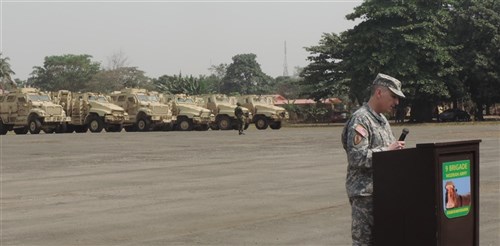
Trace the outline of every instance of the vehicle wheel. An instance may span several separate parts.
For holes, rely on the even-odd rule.
[[[41,130],[41,123],[39,119],[35,117],[32,117],[29,121],[29,132],[32,134],[39,134]]]
[[[133,132],[137,131],[137,129],[135,125],[131,125],[133,126],[125,126],[124,128],[126,132]]]
[[[29,130],[27,127],[23,127],[21,128],[17,128],[13,129],[15,133],[15,134],[22,135],[27,134]]]
[[[104,127],[104,123],[102,119],[98,116],[94,115],[92,115],[89,120],[88,123],[88,127],[90,131],[94,133],[98,133],[102,131]]]
[[[270,124],[270,128],[274,130],[276,130],[280,129],[282,124],[281,123],[283,122],[279,121],[276,121],[278,122],[274,122]]]
[[[0,135],[6,135],[8,131],[7,125],[6,127],[0,119]]]
[[[54,133],[56,129],[54,128],[46,128],[48,129],[43,129],[43,130],[46,134],[50,134]]]
[[[262,130],[267,129],[268,127],[268,122],[266,118],[264,117],[260,117],[255,121],[255,125],[257,129]]]
[[[232,128],[231,119],[227,116],[221,116],[219,120],[217,126],[218,124],[218,128],[222,130],[231,130]]]
[[[85,125],[77,125],[79,126],[74,126],[74,129],[76,133],[86,133],[88,129],[89,128]]]
[[[177,129],[177,130],[182,131],[191,131],[193,128],[193,124],[192,120],[191,120],[187,118],[183,117],[179,119],[178,118]]]
[[[144,117],[141,117],[137,122],[137,130],[140,131],[149,131],[151,127],[151,122],[148,118]]]

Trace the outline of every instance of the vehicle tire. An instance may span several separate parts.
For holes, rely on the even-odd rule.
[[[281,123],[282,123],[281,121],[278,121],[271,123],[270,126],[271,129],[276,130],[280,129],[282,125]]]
[[[224,116],[220,117],[217,124],[219,129],[224,130],[231,130],[233,128],[232,125],[231,119],[227,116]]]
[[[23,135],[28,133],[29,129],[27,127],[24,127],[20,128],[16,128],[12,130],[16,133],[15,134],[19,135]]]
[[[30,134],[39,134],[41,130],[41,124],[40,120],[36,117],[31,117],[29,121],[28,127]]]
[[[146,117],[140,117],[136,124],[137,126],[137,130],[140,131],[149,131],[151,127],[151,121]]]
[[[86,133],[88,129],[88,126],[84,125],[76,125],[78,126],[74,126],[74,129],[76,133]]]
[[[176,123],[177,129],[177,130],[182,131],[191,131],[193,128],[193,123],[191,119],[184,117],[179,118],[181,119],[177,119],[177,125]]]
[[[266,118],[264,117],[258,117],[256,121],[255,120],[255,125],[257,129],[262,130],[267,129],[268,127],[268,122]]]
[[[51,134],[54,133],[56,129],[54,128],[47,128],[45,129],[42,130],[47,134]]]
[[[88,121],[88,127],[90,131],[94,133],[98,133],[102,131],[104,127],[104,123],[102,119],[98,116],[96,115],[91,115],[89,120]]]
[[[8,131],[7,125],[6,127],[0,119],[0,135],[6,135]]]

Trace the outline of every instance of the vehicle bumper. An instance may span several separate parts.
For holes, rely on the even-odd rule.
[[[175,122],[177,118],[176,116],[168,116],[154,115],[150,117],[154,124],[159,124],[166,123],[164,124]]]
[[[66,122],[66,123],[71,121],[71,117],[55,116],[48,116],[44,117],[44,122],[49,123],[62,123]]]
[[[128,121],[129,119],[129,117],[127,116],[122,116],[124,115],[119,116],[115,115],[105,115],[104,120],[106,123],[111,124],[121,124],[125,121]]]
[[[196,116],[192,118],[194,124],[208,124],[212,122],[215,122],[215,118],[214,116],[212,117],[202,117]]]

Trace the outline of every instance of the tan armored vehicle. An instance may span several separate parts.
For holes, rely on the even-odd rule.
[[[273,98],[270,96],[245,95],[243,96],[237,97],[238,102],[243,106],[248,108],[253,115],[253,123],[255,123],[256,128],[261,130],[269,128],[268,126],[272,129],[280,129],[282,125],[282,121],[287,120],[289,117],[288,113],[283,107],[274,106],[273,102]]]
[[[176,117],[176,121],[174,125],[175,129],[182,131],[189,131],[194,129],[203,131],[208,130],[209,126],[215,122],[215,117],[210,110],[197,105],[196,102],[196,97],[190,96],[183,94],[165,94],[160,96],[160,101],[167,104],[171,104],[173,113]]]
[[[53,102],[62,105],[66,112],[71,118],[71,122],[68,123],[66,132],[72,132],[74,131],[80,133],[85,132],[88,130],[95,133],[100,132],[104,129],[109,132],[121,132],[123,128],[123,124],[125,120],[128,120],[128,115],[124,109],[108,101],[107,97],[101,94],[88,92],[84,93],[73,93],[67,90],[61,90],[53,94]]]
[[[51,101],[49,94],[42,92],[35,88],[19,88],[16,91],[0,95],[0,134],[5,135],[9,130],[13,130],[17,134],[26,134],[28,131],[32,134],[37,134],[42,130],[47,133],[53,133],[57,129],[62,132],[67,122],[71,120],[66,114],[61,105],[56,104]]]
[[[231,102],[229,97],[223,94],[214,94],[210,95],[201,95],[200,98],[204,99],[198,101],[198,105],[208,109],[215,115],[215,123],[210,125],[210,128],[214,130],[226,130],[237,129],[238,122],[236,117],[234,113],[236,106],[236,102]],[[246,129],[252,120],[252,114],[247,108],[243,107],[242,108],[246,116],[247,123],[246,121],[244,128]]]
[[[129,119],[124,122],[124,129],[127,131],[149,131],[155,129],[164,129],[162,130],[170,129],[177,118],[173,114],[170,106],[160,102],[159,96],[155,93],[151,93],[144,89],[127,88],[120,91],[113,92],[109,95],[113,103],[125,109],[129,116]]]

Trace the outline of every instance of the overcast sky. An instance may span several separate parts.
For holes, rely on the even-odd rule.
[[[284,68],[284,42],[287,42],[287,60],[289,75],[293,74],[296,66],[303,67],[307,65],[305,47],[317,45],[323,33],[339,33],[354,27],[358,23],[346,20],[345,15],[353,12],[354,7],[360,5],[362,1],[231,1],[55,1],[0,0],[1,12],[1,50],[4,56],[9,57],[11,66],[15,73],[14,78],[27,79],[34,66],[42,66],[45,56],[69,54],[89,54],[105,68],[108,64],[108,58],[121,51],[127,59],[127,65],[137,67],[146,72],[147,76],[154,78],[164,75],[174,75],[180,72],[184,75],[210,74],[208,67],[222,63],[231,64],[233,55],[252,53],[257,54],[257,61],[265,73],[273,77],[282,75]]]

